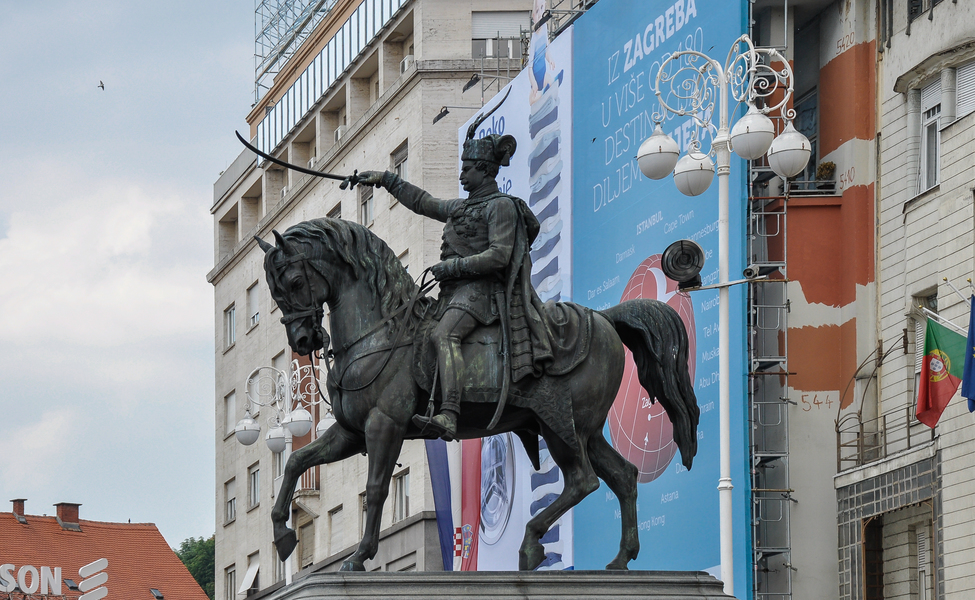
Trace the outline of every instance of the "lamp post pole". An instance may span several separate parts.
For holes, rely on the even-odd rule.
[[[686,195],[699,195],[708,188],[716,169],[718,177],[719,313],[719,468],[720,567],[725,593],[734,593],[734,572],[730,410],[731,406],[729,256],[730,249],[729,210],[730,198],[729,181],[732,149],[743,158],[755,161],[768,153],[769,165],[778,176],[790,177],[804,170],[810,153],[809,141],[791,126],[795,111],[787,107],[793,91],[793,73],[787,60],[773,48],[755,48],[748,36],[744,34],[733,43],[724,66],[701,52],[690,50],[675,52],[662,62],[656,77],[654,89],[663,114],[655,114],[656,130],[641,146],[638,155],[641,171],[650,179],[661,179],[673,172],[677,188]],[[695,120],[696,131],[714,131],[709,152],[702,154],[697,133],[693,136],[688,154],[678,160],[679,150],[676,143],[660,127],[666,113]],[[749,109],[729,132],[729,99]],[[789,122],[781,135],[775,138],[775,126],[766,114],[779,109]],[[784,65],[779,71],[770,67],[773,60]],[[716,107],[718,112],[718,127],[711,122]],[[762,99],[762,109],[756,106],[756,99]],[[772,103],[773,94],[782,94]],[[709,158],[713,153],[716,164]]]

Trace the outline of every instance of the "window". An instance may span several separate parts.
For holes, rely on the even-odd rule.
[[[314,523],[315,522],[311,521],[302,525],[298,529],[299,544],[300,546],[298,555],[300,559],[299,569],[302,569],[314,563],[315,530]]]
[[[224,311],[225,348],[229,348],[235,344],[236,338],[235,306],[235,305],[233,304]]]
[[[246,296],[247,302],[248,328],[253,328],[259,323],[260,315],[258,294],[259,290],[258,282],[256,282],[248,288]]]
[[[526,32],[530,31],[530,13],[526,11],[484,11],[472,13],[472,58],[481,58],[520,57],[522,53],[521,39],[522,29]]]
[[[282,477],[285,463],[284,456],[284,452],[279,452],[277,453],[272,453],[272,477],[275,482],[275,489],[271,491],[273,493],[277,492],[278,478]]]
[[[273,572],[274,579],[272,583],[275,583],[284,580],[286,576],[286,562],[280,560],[276,552],[272,552],[272,559],[271,559],[274,563],[274,574]]]
[[[391,154],[391,171],[404,180],[408,180],[408,142],[405,142]]]
[[[394,477],[393,483],[394,487],[394,512],[393,521],[397,522],[409,516],[409,498],[410,494],[409,487],[410,479],[409,470],[407,470]]]
[[[795,102],[796,117],[794,123],[795,128],[801,133],[806,136],[810,143],[811,157],[802,173],[798,174],[796,178],[801,183],[798,185],[805,185],[807,189],[816,185],[816,172],[818,164],[817,144],[818,138],[818,90],[813,90]]]
[[[909,22],[914,20],[921,16],[924,12],[930,10],[935,5],[939,4],[942,0],[908,0],[908,20]],[[907,33],[910,34],[909,27]]]
[[[407,250],[398,256],[399,260],[403,266],[405,270],[409,273],[409,266],[410,268],[409,259],[409,251]]]
[[[369,186],[359,186],[359,192],[360,212],[359,210],[360,222],[363,225],[368,226],[372,225],[374,219],[373,210],[373,203],[374,189]]]
[[[236,416],[236,398],[235,391],[233,391],[224,398],[225,424],[225,434],[229,435],[234,433],[237,421]]]
[[[343,506],[339,505],[328,512],[329,538],[329,544],[328,553],[333,554],[342,549],[342,524]]]
[[[248,567],[237,593],[248,596],[259,591],[259,578],[260,558],[259,553],[255,553],[248,556]]]
[[[956,118],[960,118],[975,110],[975,60],[957,67],[956,72]]]
[[[258,506],[260,502],[260,475],[259,464],[257,462],[248,469],[248,509]]]
[[[337,205],[327,213],[327,217],[331,219],[341,219],[341,204],[337,204]]]
[[[365,535],[365,530],[367,519],[367,494],[364,492],[359,495],[360,514],[359,523],[359,536],[362,537]]]
[[[920,139],[921,143],[920,152],[920,179],[919,192],[923,192],[937,185],[939,169],[940,139],[939,127],[941,108],[941,82],[940,78],[921,89],[921,126]]]
[[[924,347],[927,317],[925,313],[918,307],[925,308],[933,312],[937,313],[938,309],[938,304],[937,293],[932,294],[926,294],[914,297],[912,309],[914,315],[915,335],[914,395],[916,400],[919,388],[920,376],[924,355]]]
[[[286,386],[290,386],[291,368],[291,355],[289,351],[286,350],[281,352],[272,358],[271,366],[284,374],[284,381],[279,381],[278,384],[282,384]],[[285,396],[287,391],[286,389],[282,390],[274,390],[283,396]]]
[[[224,600],[236,600],[236,574],[235,567],[233,565],[225,569],[225,583]]]
[[[234,521],[236,517],[236,481],[234,477],[225,483],[224,495],[225,499],[225,519],[224,523],[228,524]]]

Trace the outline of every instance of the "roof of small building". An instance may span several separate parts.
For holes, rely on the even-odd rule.
[[[83,579],[79,574],[80,568],[100,559],[107,559],[107,581],[103,584],[109,591],[108,597],[130,600],[155,600],[151,588],[158,590],[166,600],[207,600],[207,596],[155,526],[150,523],[116,523],[79,520],[80,532],[63,528],[56,517],[26,515],[24,524],[12,512],[0,513],[0,565],[13,564],[14,579],[22,566],[31,565],[39,571],[42,567],[61,568],[62,594],[70,600],[78,598],[82,592],[70,589],[63,579],[71,579],[77,584]],[[28,585],[33,586],[28,577]]]

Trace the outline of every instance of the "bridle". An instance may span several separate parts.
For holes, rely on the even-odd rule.
[[[330,337],[321,324],[324,317],[324,306],[314,306],[315,300],[311,306],[296,306],[296,311],[286,313],[280,320],[285,325],[295,320],[315,316],[316,326],[322,335],[324,355],[311,351],[308,356],[312,364],[312,373],[318,393],[321,399],[331,406],[330,402],[323,395],[314,362],[316,358],[325,363],[328,384],[341,391],[350,392],[360,391],[372,385],[389,364],[395,348],[411,344],[412,337],[400,341],[410,322],[409,318],[402,319],[390,343],[371,348],[359,354],[354,354],[336,378],[333,368],[336,357],[340,358],[358,343],[398,317],[402,314],[410,315],[417,300],[433,287],[436,281],[431,277],[428,282],[426,278],[430,272],[429,268],[424,270],[408,301],[345,344],[338,350],[330,349]],[[345,373],[351,365],[360,359],[384,351],[388,351],[381,365],[366,383],[351,387],[346,387],[341,384]],[[303,253],[288,255],[282,267],[294,263],[300,263],[309,298],[313,298],[307,264],[310,259]]]

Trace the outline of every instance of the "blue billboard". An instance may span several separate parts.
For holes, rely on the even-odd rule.
[[[642,553],[630,568],[661,570],[705,570],[720,577],[718,481],[719,477],[718,290],[682,293],[661,273],[660,254],[677,239],[693,239],[705,249],[704,286],[718,282],[718,182],[701,196],[683,197],[670,177],[655,182],[641,175],[636,157],[639,146],[653,132],[655,112],[663,118],[662,126],[686,153],[696,128],[694,119],[663,114],[654,92],[655,77],[664,59],[679,50],[698,50],[723,63],[729,48],[746,28],[747,3],[721,0],[643,0],[639,1],[602,0],[575,22],[573,44],[572,300],[600,310],[630,298],[649,297],[669,302],[681,314],[691,338],[691,372],[701,412],[698,453],[691,471],[685,470],[676,454],[668,418],[640,387],[630,363],[605,431],[615,448],[640,471],[638,515]],[[736,596],[746,597],[751,586],[746,418],[747,384],[743,285],[731,288],[731,389],[733,510]],[[617,553],[620,527],[619,504],[605,483],[579,506],[574,521],[575,569],[602,569]],[[730,272],[733,278],[745,268],[745,162],[733,156],[730,179]],[[700,132],[704,152],[711,148],[708,130]]]

